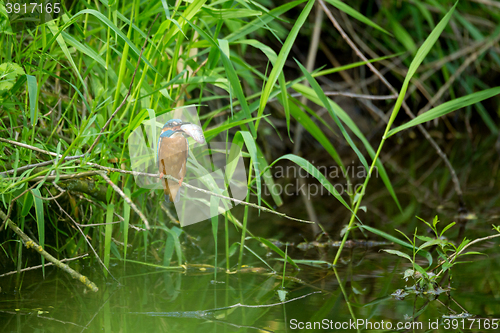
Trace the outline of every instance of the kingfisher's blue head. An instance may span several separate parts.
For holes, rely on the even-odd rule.
[[[184,124],[188,124],[189,123],[184,123],[182,120],[178,119],[172,119],[168,121],[167,121],[163,127],[162,130],[162,132],[167,130],[169,129],[174,130],[178,130],[178,126],[179,127]]]

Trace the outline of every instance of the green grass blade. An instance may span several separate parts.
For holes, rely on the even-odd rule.
[[[36,217],[38,232],[38,237],[39,245],[44,249],[45,239],[45,224],[44,217],[43,202],[41,198],[41,194],[38,188],[36,188],[31,190],[33,197],[35,207]],[[44,279],[45,277],[45,268],[44,264],[46,259],[42,256],[42,269]]]
[[[94,49],[87,44],[82,44],[71,35],[64,31],[62,31],[61,34],[65,41],[70,45],[74,47],[80,52],[87,55],[89,57],[94,60],[104,68],[107,69],[106,64],[104,60]]]
[[[287,131],[289,139],[293,144],[293,140],[292,137],[290,133],[290,105],[287,90],[286,81],[283,72],[281,72],[278,78],[279,85],[281,90],[281,98],[279,98],[282,104],[284,109],[287,127]]]
[[[34,196],[29,193],[28,193],[23,196],[24,198],[23,202],[22,203],[22,207],[21,216],[26,217],[29,213],[33,205],[34,199],[33,201]]]
[[[297,1],[293,1],[273,9],[266,14],[253,20],[242,26],[237,30],[233,32],[226,37],[227,40],[233,42],[231,41],[242,40],[246,36],[266,25],[270,22],[277,19],[277,17],[290,10],[300,4],[307,0],[299,0]]]
[[[264,182],[268,189],[271,196],[278,207],[282,206],[283,202],[279,191],[275,185],[274,179],[271,173],[271,171],[268,167],[268,163],[265,158],[259,146],[257,144],[257,154],[258,164],[261,169],[266,171],[262,172],[262,177]]]
[[[295,104],[290,102],[290,111],[293,117],[317,140],[330,155],[339,166],[344,170],[345,168],[341,159],[336,150],[328,138],[312,119]]]
[[[175,28],[170,28],[165,36],[165,40],[168,45],[173,37],[176,36],[179,31],[181,31],[185,24],[184,20],[189,23],[190,20],[200,11],[201,7],[205,4],[206,0],[193,0],[189,5],[184,12],[180,14],[181,18],[178,21],[178,25],[175,25]]]
[[[417,47],[413,39],[406,29],[398,22],[396,18],[393,17],[389,11],[384,9],[383,11],[386,16],[390,22],[391,26],[393,32],[395,37],[404,48],[408,51],[414,53]],[[399,48],[398,44],[393,48]]]
[[[37,81],[35,76],[30,75],[26,74],[27,81],[28,91],[30,106],[30,115],[31,125],[34,126],[37,124],[38,113],[37,100]]]
[[[376,153],[372,147],[369,142],[363,134],[359,129],[355,123],[340,106],[330,99],[328,99],[331,106],[334,109],[335,113],[346,125],[362,142],[371,158],[375,158],[374,157]],[[381,178],[392,197],[398,207],[401,212],[402,209],[396,195],[386,171],[382,163],[377,158],[376,164],[376,168]],[[322,103],[317,96],[313,89],[300,84],[295,84],[291,87],[295,90],[305,96],[311,101],[319,105],[322,105]]]
[[[252,118],[251,118],[238,121],[233,121],[230,119],[224,123],[218,126],[205,131],[204,130],[204,135],[207,141],[209,141],[221,133],[229,129],[249,123],[254,121],[258,118],[256,117]]]
[[[237,144],[241,149],[244,142],[251,157],[252,164],[255,171],[255,177],[257,189],[258,203],[259,206],[261,203],[261,188],[260,169],[258,161],[256,144],[254,139],[249,132],[243,131],[238,131],[235,136],[233,140],[233,144]]]
[[[383,137],[386,138],[387,133],[395,119],[400,109],[405,97],[408,87],[409,83],[411,79],[422,62],[433,46],[448,23],[458,3],[458,0],[454,5],[432,31],[417,52],[409,67],[407,74],[404,81],[398,98],[396,102],[392,113],[386,128],[386,132]]]
[[[397,53],[372,59],[367,60],[369,61],[365,61],[353,62],[353,63],[338,67],[331,68],[324,70],[323,70],[310,74],[314,77],[324,76],[330,74],[335,73],[346,70],[362,66],[368,63],[375,63],[383,60],[390,59],[396,57],[402,56],[405,52],[401,52]]]
[[[131,208],[129,204],[124,200],[123,201],[123,205],[124,205],[123,209],[124,211],[123,215],[124,219],[123,224],[123,238],[124,246],[123,257],[125,261],[127,258],[128,239],[128,235],[130,219],[130,210]],[[131,198],[131,193],[130,189],[127,187],[123,190],[127,197]]]
[[[320,184],[324,187],[339,201],[350,211],[352,212],[351,208],[345,201],[337,190],[326,178],[315,166],[305,159],[299,156],[292,154],[288,154],[283,156],[282,156],[275,160],[270,166],[272,167],[278,161],[283,159],[287,159],[293,162],[309,173],[313,177],[320,182]]]
[[[488,89],[465,96],[446,102],[422,114],[410,121],[389,131],[386,137],[389,137],[401,131],[425,122],[441,117],[458,109],[471,105],[500,94],[500,87],[496,87],[494,88]]]
[[[164,258],[163,262],[164,266],[170,266],[171,260],[174,251],[174,249],[177,255],[178,265],[182,265],[182,251],[180,246],[179,237],[182,233],[182,230],[176,227],[171,228],[173,229],[162,228],[160,229],[167,231],[167,236],[164,253]]]
[[[217,42],[210,36],[204,31],[199,28],[199,27],[188,20],[185,21],[202,36],[205,40],[209,41],[211,45],[219,50],[221,60],[222,60],[226,73],[227,77],[236,96],[247,119],[251,119],[252,118],[250,110],[242,88],[240,80],[229,58]],[[256,139],[256,130],[254,124],[250,121],[249,125],[252,136]],[[224,43],[227,43],[227,40],[224,40]]]
[[[138,56],[140,55],[140,51],[127,37],[124,33],[105,16],[101,13],[95,10],[91,9],[86,9],[79,12],[74,15],[59,29],[54,25],[55,30],[53,32],[51,28],[51,30],[54,34],[53,38],[48,42],[46,47],[44,48],[42,52],[48,52],[48,48],[50,47],[54,40],[58,39],[61,32],[65,30],[69,26],[76,22],[80,15],[89,14],[94,16],[102,22],[108,27],[117,35],[123,39],[129,46],[132,51]],[[160,74],[155,67],[143,55],[141,59],[147,65],[156,73]],[[136,29],[139,33],[143,34],[142,30]],[[52,22],[53,24],[53,21],[46,23],[48,24]]]
[[[391,235],[384,232],[375,228],[365,225],[363,225],[359,227],[366,230],[367,230],[389,241],[407,248],[413,251],[413,245],[409,243]],[[419,254],[423,256],[427,259],[429,263],[429,267],[432,265],[433,261],[432,255],[428,252],[424,250],[420,251],[419,250]]]
[[[314,0],[309,0],[297,19],[280,51],[275,63],[264,88],[261,97],[257,116],[260,117],[263,113],[269,99],[272,90],[279,75],[283,70],[284,65],[286,60],[293,45],[297,37],[299,31],[306,20],[314,4]],[[257,120],[255,127],[258,128],[259,120]]]
[[[104,260],[104,265],[109,269],[110,256],[111,250],[111,242],[113,222],[114,205],[112,204],[108,204],[107,208],[106,217],[105,235]],[[109,271],[105,269],[103,274],[107,277],[108,272]]]
[[[354,151],[367,171],[369,167],[365,158],[361,153],[347,132],[337,116],[323,91],[317,82],[300,62],[296,61],[303,73],[309,83],[322,103],[322,106],[326,108],[337,125],[342,133],[344,137],[350,146]]]
[[[324,0],[329,3],[333,6],[361,22],[366,24],[382,32],[392,36],[392,34],[387,31],[366,17],[354,9],[343,2],[339,0]]]
[[[78,78],[83,87],[84,90],[87,95],[88,93],[87,88],[85,83],[77,67],[62,35],[59,35],[62,30],[59,30],[55,23],[55,21],[51,21],[46,23],[47,26],[56,39],[56,40],[60,47],[63,53],[66,57],[70,64],[74,72]]]

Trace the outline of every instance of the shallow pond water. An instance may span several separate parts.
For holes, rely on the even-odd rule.
[[[190,265],[185,272],[166,271],[131,263],[114,262],[111,271],[118,281],[103,276],[97,265],[88,265],[86,259],[81,260],[81,271],[100,287],[97,293],[89,292],[78,282],[52,267],[47,267],[45,280],[40,270],[25,273],[20,291],[15,291],[16,275],[0,278],[0,332],[234,332],[355,331],[397,331],[397,325],[410,328],[408,318],[415,317],[416,332],[433,331],[451,332],[458,331],[495,331],[493,319],[500,317],[500,283],[498,245],[486,242],[476,249],[488,255],[469,257],[472,262],[453,267],[450,296],[441,294],[436,301],[410,295],[401,301],[390,295],[397,290],[413,283],[403,281],[403,272],[412,266],[403,259],[380,252],[380,248],[345,250],[341,258],[343,263],[335,273],[331,268],[301,266],[301,271],[289,269],[284,284],[287,302],[282,304],[278,294],[282,284],[281,274],[247,268],[246,273],[232,274],[218,272],[216,276],[205,267]],[[445,318],[463,312],[474,314],[473,318]],[[339,283],[339,278],[349,299],[350,311]],[[278,261],[276,269],[282,265]]]

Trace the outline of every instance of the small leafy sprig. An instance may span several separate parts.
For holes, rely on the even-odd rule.
[[[456,225],[456,221],[447,225],[439,232],[438,225],[440,221],[436,215],[431,223],[417,216],[417,218],[426,224],[434,233],[434,237],[418,235],[418,229],[416,228],[412,239],[406,236],[402,231],[395,229],[406,238],[413,248],[412,256],[398,250],[386,249],[382,251],[397,255],[408,260],[412,263],[412,269],[407,269],[404,273],[403,279],[407,281],[411,276],[415,281],[414,292],[422,292],[435,295],[445,291],[439,287],[437,280],[444,272],[450,269],[455,265],[463,262],[458,262],[456,259],[462,256],[473,254],[483,254],[475,251],[463,252],[471,244],[471,240],[464,238],[458,247],[455,244],[447,239],[444,235],[451,228]],[[433,268],[429,266],[426,270],[416,262],[416,256],[418,252],[431,247],[437,252],[439,264]],[[441,271],[435,275],[434,271],[440,267],[442,267]],[[421,245],[417,246],[417,240],[423,241]],[[500,228],[493,228],[500,233]]]

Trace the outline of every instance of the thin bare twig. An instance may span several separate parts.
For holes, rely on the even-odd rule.
[[[418,111],[417,115],[427,112],[430,108],[436,104],[437,102],[449,88],[450,86],[458,77],[472,62],[476,60],[478,56],[485,52],[490,48],[491,48],[494,43],[500,39],[500,35],[495,38],[486,43],[478,50],[477,50],[470,55],[465,60],[460,66],[453,74],[440,88],[433,96],[423,108]]]
[[[472,0],[472,1],[483,4],[489,6],[500,8],[500,3],[498,1],[482,0]]]
[[[196,187],[183,181],[182,186],[201,192],[217,197],[235,202],[239,204],[245,205],[267,212],[280,216],[287,219],[296,221],[304,223],[313,223],[315,222],[300,219],[288,216],[286,214],[277,212],[268,208],[233,198],[222,195],[200,188]],[[113,168],[104,167],[94,163],[88,164],[106,171],[108,171],[134,175],[135,176],[142,176],[146,177],[159,178],[159,174],[146,173],[131,171],[124,170]],[[114,184],[108,182],[111,186],[115,186],[117,191],[126,201],[129,200],[123,192]],[[178,182],[179,180],[169,175],[164,175],[162,179],[168,179],[173,180]],[[101,176],[108,177],[103,173],[101,173]],[[123,195],[119,193],[123,193]]]
[[[96,257],[104,268],[115,281],[119,282],[111,273],[108,269],[104,264],[95,250],[85,234],[78,223],[71,217],[71,215],[66,212],[61,206],[56,199],[54,201],[62,212],[74,223],[78,230],[89,246]]]
[[[95,171],[90,171],[82,172],[71,174],[62,174],[58,176],[41,176],[33,178],[31,181],[36,181],[45,179],[46,180],[50,181],[58,179],[63,180],[73,179],[78,178],[82,178],[96,175],[100,175],[100,171],[97,171],[93,170]]]
[[[474,240],[465,245],[460,251],[453,254],[449,256],[447,262],[451,262],[463,252],[467,248],[474,244],[484,241],[492,239],[498,237],[500,237],[500,234],[494,234],[496,235],[492,235]],[[434,269],[438,268],[440,266],[446,262],[447,261],[443,261],[442,263],[435,268]],[[438,276],[443,273],[443,270],[442,270],[436,275]]]
[[[139,216],[144,223],[146,227],[147,230],[151,229],[149,223],[144,215],[131,200],[118,186],[114,184],[110,178],[103,172],[101,172],[100,175],[120,196],[124,199]]]
[[[60,156],[56,153],[55,153],[41,149],[37,147],[22,143],[15,141],[2,138],[0,138],[0,141],[5,142],[10,144],[19,146],[25,148],[35,151],[45,154],[47,154],[55,157]]]
[[[103,209],[103,207],[95,201],[88,198],[83,195],[79,194],[76,195],[81,199],[89,202],[96,207]],[[138,227],[134,225],[129,223],[129,228],[135,229],[137,231],[145,231],[146,229]],[[113,213],[114,217],[115,215],[122,223],[125,219],[114,211]],[[90,225],[81,225],[84,226],[92,226]]]
[[[22,272],[38,269],[41,268],[45,266],[45,267],[55,265],[51,262],[50,262],[43,265],[40,265],[24,268],[19,271]],[[67,262],[76,260],[84,258],[88,256],[88,253],[82,255],[77,257],[61,259],[60,262]],[[17,269],[16,271],[13,271],[6,273],[0,275],[0,278],[3,277],[10,275],[16,274],[18,273]]]
[[[39,162],[41,163],[32,164],[20,167],[16,169],[12,169],[2,172],[0,172],[0,175],[12,174],[13,173],[26,170],[44,166],[52,164],[54,164],[54,160],[49,160],[51,161]],[[65,161],[74,160],[79,159],[85,155],[78,155],[76,156],[69,156],[64,158]],[[50,152],[45,152],[48,153]],[[61,156],[63,155],[58,155]]]

